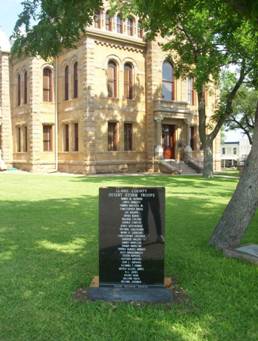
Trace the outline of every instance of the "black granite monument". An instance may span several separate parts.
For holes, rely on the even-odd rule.
[[[89,288],[89,297],[92,299],[131,301],[167,302],[171,301],[172,297],[171,291],[164,288],[164,267],[165,225],[164,221],[165,203],[165,188],[109,187],[100,189],[99,198],[99,288]]]

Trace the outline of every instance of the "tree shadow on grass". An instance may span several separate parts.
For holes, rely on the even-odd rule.
[[[0,201],[1,223],[1,251],[0,256],[1,278],[0,287],[4,338],[33,340],[41,330],[41,340],[48,338],[53,340],[70,339],[114,340],[161,339],[171,340],[204,339],[240,339],[254,334],[254,313],[258,313],[256,304],[250,311],[250,305],[258,299],[257,286],[253,285],[257,275],[253,267],[226,259],[220,254],[207,246],[207,241],[218,218],[224,208],[224,204],[217,201],[214,194],[209,198],[198,195],[199,187],[196,187],[195,198],[190,200],[185,192],[173,199],[173,194],[167,199],[166,210],[166,274],[176,279],[192,300],[192,306],[143,306],[139,307],[126,304],[114,304],[88,302],[85,306],[72,301],[72,294],[77,288],[89,285],[92,278],[98,271],[98,196],[85,195],[77,198],[33,201]],[[148,179],[148,185],[166,186],[167,181],[171,181],[171,177],[165,179]],[[180,178],[180,186],[205,186],[191,179]],[[239,312],[245,315],[240,332],[236,323],[239,319]],[[121,184],[131,185],[131,177],[118,179]],[[136,178],[134,184],[144,185],[146,178]],[[172,179],[168,188],[179,188],[179,184]],[[100,178],[81,180],[101,184]],[[105,179],[102,183],[111,183],[112,179]],[[11,321],[16,320],[15,327]],[[76,178],[71,181],[82,181]]]

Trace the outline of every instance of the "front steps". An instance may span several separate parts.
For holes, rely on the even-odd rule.
[[[180,174],[187,175],[198,174],[197,170],[193,168],[188,165],[183,161],[173,160],[174,159],[168,160],[163,159],[158,161],[159,169],[162,173],[173,174]]]

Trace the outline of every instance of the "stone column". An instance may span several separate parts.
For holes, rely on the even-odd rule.
[[[159,117],[154,118],[154,119],[156,123],[156,135],[155,152],[155,157],[160,159],[163,158],[163,149],[161,144],[161,140],[162,136],[161,137],[162,131],[162,125],[161,123],[162,119],[163,118]]]

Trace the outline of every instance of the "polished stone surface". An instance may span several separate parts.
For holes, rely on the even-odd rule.
[[[116,188],[112,187],[100,188],[99,199],[99,267],[100,287],[133,288],[146,288],[150,286],[163,287],[164,277],[164,237],[165,233],[164,228],[165,188],[145,188],[123,187]]]
[[[163,288],[109,288],[102,287],[98,288],[88,288],[88,295],[89,299],[94,300],[99,300],[115,302],[119,301],[126,302],[138,302],[161,303],[170,303],[173,299],[173,295],[171,290]]]

